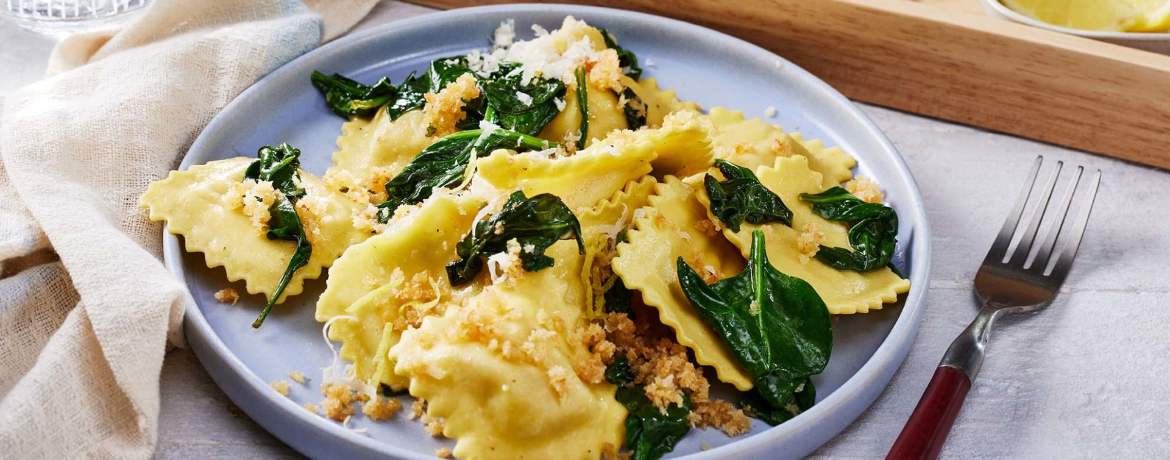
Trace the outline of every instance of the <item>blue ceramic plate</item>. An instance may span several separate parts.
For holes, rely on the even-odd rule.
[[[815,379],[819,401],[814,408],[775,428],[756,420],[749,435],[731,438],[716,430],[693,430],[667,458],[796,458],[807,454],[841,431],[873,402],[906,356],[921,316],[929,272],[930,239],[922,199],[903,160],[883,134],[846,98],[806,71],[759,47],[708,29],[660,17],[610,9],[554,5],[515,5],[460,9],[397,22],[338,40],[300,57],[257,82],[223,110],[196,140],[180,168],[236,156],[253,157],[260,146],[287,142],[302,149],[302,167],[318,175],[328,168],[343,119],[330,112],[308,78],[312,71],[339,72],[368,83],[387,75],[397,82],[434,59],[485,48],[495,27],[504,19],[515,19],[520,38],[531,38],[532,23],[552,30],[569,14],[611,31],[645,63],[647,76],[657,77],[663,87],[677,90],[679,96],[707,107],[722,106],[743,110],[749,117],[762,116],[769,105],[779,110],[772,122],[847,151],[858,159],[860,173],[877,178],[900,217],[898,265],[914,284],[901,304],[863,315],[842,316],[834,324],[836,342],[828,369]],[[301,408],[305,402],[320,402],[319,370],[331,362],[331,353],[322,337],[321,325],[313,319],[315,302],[325,285],[323,278],[306,284],[305,292],[278,306],[259,331],[249,327],[264,303],[262,295],[247,295],[235,306],[215,302],[213,293],[229,285],[222,269],[206,269],[203,255],[184,253],[178,237],[165,236],[165,263],[188,285],[197,305],[188,310],[185,325],[189,343],[216,382],[233,401],[266,429],[302,453],[318,459],[433,459],[434,448],[453,441],[432,439],[421,424],[401,417],[376,424],[357,416],[350,427],[369,429],[359,434]],[[293,384],[287,399],[270,389],[265,382],[285,378],[287,370],[303,371],[310,379],[305,386]],[[701,452],[702,443],[708,443],[715,448]],[[242,293],[243,283],[233,284]]]

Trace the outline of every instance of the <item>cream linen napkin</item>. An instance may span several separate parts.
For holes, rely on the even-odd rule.
[[[263,75],[350,28],[372,8],[376,0],[308,1],[309,8],[293,0],[159,0],[123,29],[74,35],[56,46],[48,77],[9,97],[0,128],[0,401],[0,457],[26,459],[149,458],[157,438],[160,370],[167,346],[182,344],[180,321],[190,294],[161,264],[161,225],[150,222],[138,208],[138,198],[148,184],[175,168],[198,133],[221,108]]]

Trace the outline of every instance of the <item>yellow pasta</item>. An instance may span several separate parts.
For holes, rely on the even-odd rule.
[[[396,363],[395,372],[410,379],[410,395],[427,400],[427,415],[443,420],[443,435],[457,439],[455,456],[470,459],[597,459],[605,444],[621,445],[626,411],[614,398],[615,387],[604,382],[590,383],[582,380],[573,369],[587,349],[572,339],[581,314],[581,290],[579,284],[571,282],[580,266],[572,261],[580,257],[573,241],[562,241],[549,248],[548,254],[558,260],[554,267],[526,274],[512,282],[491,285],[459,307],[449,308],[444,316],[427,318],[419,329],[407,331],[389,353]]]
[[[372,119],[353,118],[342,125],[342,134],[337,141],[338,150],[333,154],[333,166],[326,175],[339,185],[360,187],[376,195],[383,192],[382,188],[389,179],[400,172],[418,153],[437,140],[426,135],[427,123],[421,110],[409,111],[392,122],[386,110],[378,109]]]
[[[824,301],[832,314],[865,313],[874,309],[881,309],[884,303],[897,301],[897,295],[908,291],[910,283],[885,267],[862,273],[832,268],[814,259],[802,263],[797,241],[805,224],[813,224],[825,237],[824,246],[849,248],[847,228],[839,222],[828,221],[813,213],[810,206],[799,199],[800,193],[818,193],[826,189],[819,173],[810,170],[808,159],[800,154],[785,158],[778,158],[774,167],[759,168],[756,173],[761,183],[778,195],[793,212],[792,227],[779,224],[754,225],[745,222],[737,233],[725,228],[722,233],[746,256],[750,248],[752,230],[759,229],[765,233],[769,261],[781,272],[804,280],[813,286]],[[705,191],[699,191],[699,200],[709,207]]]
[[[777,158],[798,154],[808,158],[812,170],[822,174],[826,189],[852,178],[851,170],[857,162],[838,147],[824,148],[820,140],[805,141],[799,133],[786,134],[779,126],[769,124],[759,119],[745,119],[741,111],[715,107],[703,119],[710,121],[713,149],[716,156],[752,170],[762,166],[772,166]]]
[[[618,104],[619,97],[611,91],[603,90],[590,83],[587,93],[589,116],[588,132],[586,136],[586,146],[592,145],[597,139],[604,139],[607,134],[615,130],[623,130],[628,128],[623,109]],[[564,108],[537,136],[551,141],[572,144],[579,135],[581,118],[575,91],[575,85],[568,85],[568,90],[564,99],[565,104]]]
[[[665,182],[656,186],[656,193],[650,199],[647,215],[635,221],[635,230],[629,232],[629,243],[618,246],[618,256],[612,261],[614,272],[620,276],[627,287],[639,291],[645,303],[658,309],[660,320],[675,330],[678,342],[691,348],[698,363],[714,367],[719,378],[745,391],[753,387],[751,380],[735,360],[720,337],[704,322],[684,294],[678,284],[675,261],[680,256],[698,272],[710,277],[709,282],[733,276],[743,270],[745,261],[716,229],[705,208],[697,199],[691,187],[672,177],[668,177]]]
[[[501,190],[522,189],[529,196],[544,193],[551,193],[558,196],[573,210],[591,207],[614,194],[627,183],[656,171],[671,174],[703,170],[710,166],[712,159],[706,138],[706,131],[695,121],[654,129],[614,132],[603,141],[592,145],[574,155],[563,157],[549,156],[539,153],[515,154],[509,151],[500,150],[476,161],[476,177]]]
[[[330,272],[326,289],[317,303],[316,320],[324,322],[338,315],[348,315],[358,319],[335,321],[329,329],[329,338],[342,342],[340,357],[353,363],[357,378],[372,385],[380,381],[398,390],[405,386],[405,380],[388,371],[375,375],[378,368],[393,364],[386,361],[386,355],[373,353],[387,340],[389,345],[396,343],[403,328],[391,330],[389,340],[383,332],[386,324],[394,323],[408,309],[421,305],[404,305],[414,299],[401,299],[402,286],[413,281],[424,281],[412,287],[425,295],[433,288],[437,293],[438,305],[429,306],[430,310],[440,311],[453,300],[468,296],[478,289],[478,282],[461,289],[452,289],[445,270],[446,264],[456,260],[455,245],[470,228],[473,219],[482,202],[474,199],[458,199],[443,195],[433,198],[393,223],[386,231],[350,248],[334,265]]]
[[[174,171],[166,178],[150,185],[141,198],[141,205],[149,209],[149,219],[156,221],[166,221],[169,233],[183,235],[187,251],[204,253],[209,268],[224,266],[229,281],[245,280],[248,293],[272,296],[297,245],[292,241],[269,240],[246,214],[225,204],[225,197],[234,184],[240,183],[252,159],[239,157],[191,167],[184,171]],[[307,265],[296,271],[277,303],[302,292],[304,280],[318,278],[323,268],[328,267],[351,245],[363,240],[369,235],[355,229],[350,222],[355,207],[345,196],[325,186],[321,180],[302,170],[299,177],[307,195],[300,200],[298,212],[306,223],[307,237],[312,246],[312,254]]]

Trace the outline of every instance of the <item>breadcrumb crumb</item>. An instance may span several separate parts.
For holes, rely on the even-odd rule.
[[[375,395],[375,397],[362,405],[362,411],[370,420],[375,421],[392,418],[402,407],[398,401],[392,398],[385,398]]]
[[[871,179],[862,176],[858,176],[844,184],[844,188],[859,199],[869,203],[880,203],[885,199],[878,184]]]
[[[645,322],[634,323],[626,314],[612,313],[606,317],[604,326],[607,333],[607,339],[615,345],[618,353],[622,353],[629,361],[635,383],[645,385],[646,395],[656,407],[663,410],[671,404],[681,402],[684,390],[689,396],[694,404],[708,401],[710,385],[700,368],[690,361],[686,347],[667,337],[652,338],[646,334],[648,327]]]
[[[307,410],[315,414],[318,413],[319,409],[317,405],[310,403],[306,403],[301,407],[303,407]]]
[[[629,460],[632,455],[628,452],[620,452],[618,447],[611,443],[605,443],[602,448],[601,453],[601,460]]]
[[[463,107],[466,102],[476,99],[480,96],[480,91],[475,82],[475,78],[470,73],[466,73],[450,83],[436,94],[432,93],[425,93],[426,104],[423,109],[425,118],[429,125],[431,130],[428,137],[443,137],[456,131],[456,125],[466,117]]]
[[[434,452],[436,457],[441,458],[445,458],[447,459],[454,458],[449,448],[445,446],[443,447],[436,448]]]
[[[619,94],[624,90],[620,81],[623,75],[616,50],[612,49],[605,49],[597,53],[596,60],[591,63],[587,63],[588,71],[587,80],[597,87],[603,90],[609,89]]]
[[[285,380],[284,379],[269,382],[269,386],[282,395],[288,396],[289,392],[289,383]]]
[[[262,234],[267,231],[267,224],[270,217],[269,207],[276,200],[277,194],[271,181],[256,181],[252,179],[246,179],[241,182],[231,184],[227,192],[221,199],[223,204],[231,210],[241,209],[244,214],[249,217],[253,226]]]
[[[229,287],[218,291],[214,294],[214,298],[218,301],[222,303],[226,303],[230,302],[233,306],[236,304],[240,297],[237,290]]]
[[[799,259],[800,263],[805,264],[819,252],[819,247],[826,239],[824,233],[818,231],[814,223],[808,222],[803,226],[801,235],[796,239],[796,244],[797,248],[800,253]]]
[[[299,384],[304,384],[305,380],[303,372],[295,371],[288,371],[287,374],[288,376]]]
[[[730,402],[719,399],[710,399],[710,400],[694,404],[692,412],[688,416],[688,420],[693,427],[703,429],[710,427],[720,429],[729,436],[736,436],[750,431],[751,420],[742,410],[737,408]]]
[[[700,445],[700,450],[703,451],[707,451],[711,449],[713,447],[708,443],[705,442]]]
[[[417,398],[412,404],[411,409],[411,413],[407,415],[407,419],[414,419],[419,418],[425,414],[426,400],[421,398]]]
[[[326,415],[332,419],[338,421],[343,421],[349,416],[354,414],[355,410],[352,404],[361,401],[365,401],[370,398],[366,395],[353,392],[351,389],[343,385],[326,383],[321,385],[321,390],[325,398],[321,403]]]

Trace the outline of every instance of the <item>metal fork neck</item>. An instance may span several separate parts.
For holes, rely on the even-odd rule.
[[[963,371],[973,383],[983,363],[985,349],[989,340],[992,327],[1002,310],[998,308],[985,304],[976,317],[968,326],[952,343],[941,361],[940,366],[951,367]]]

